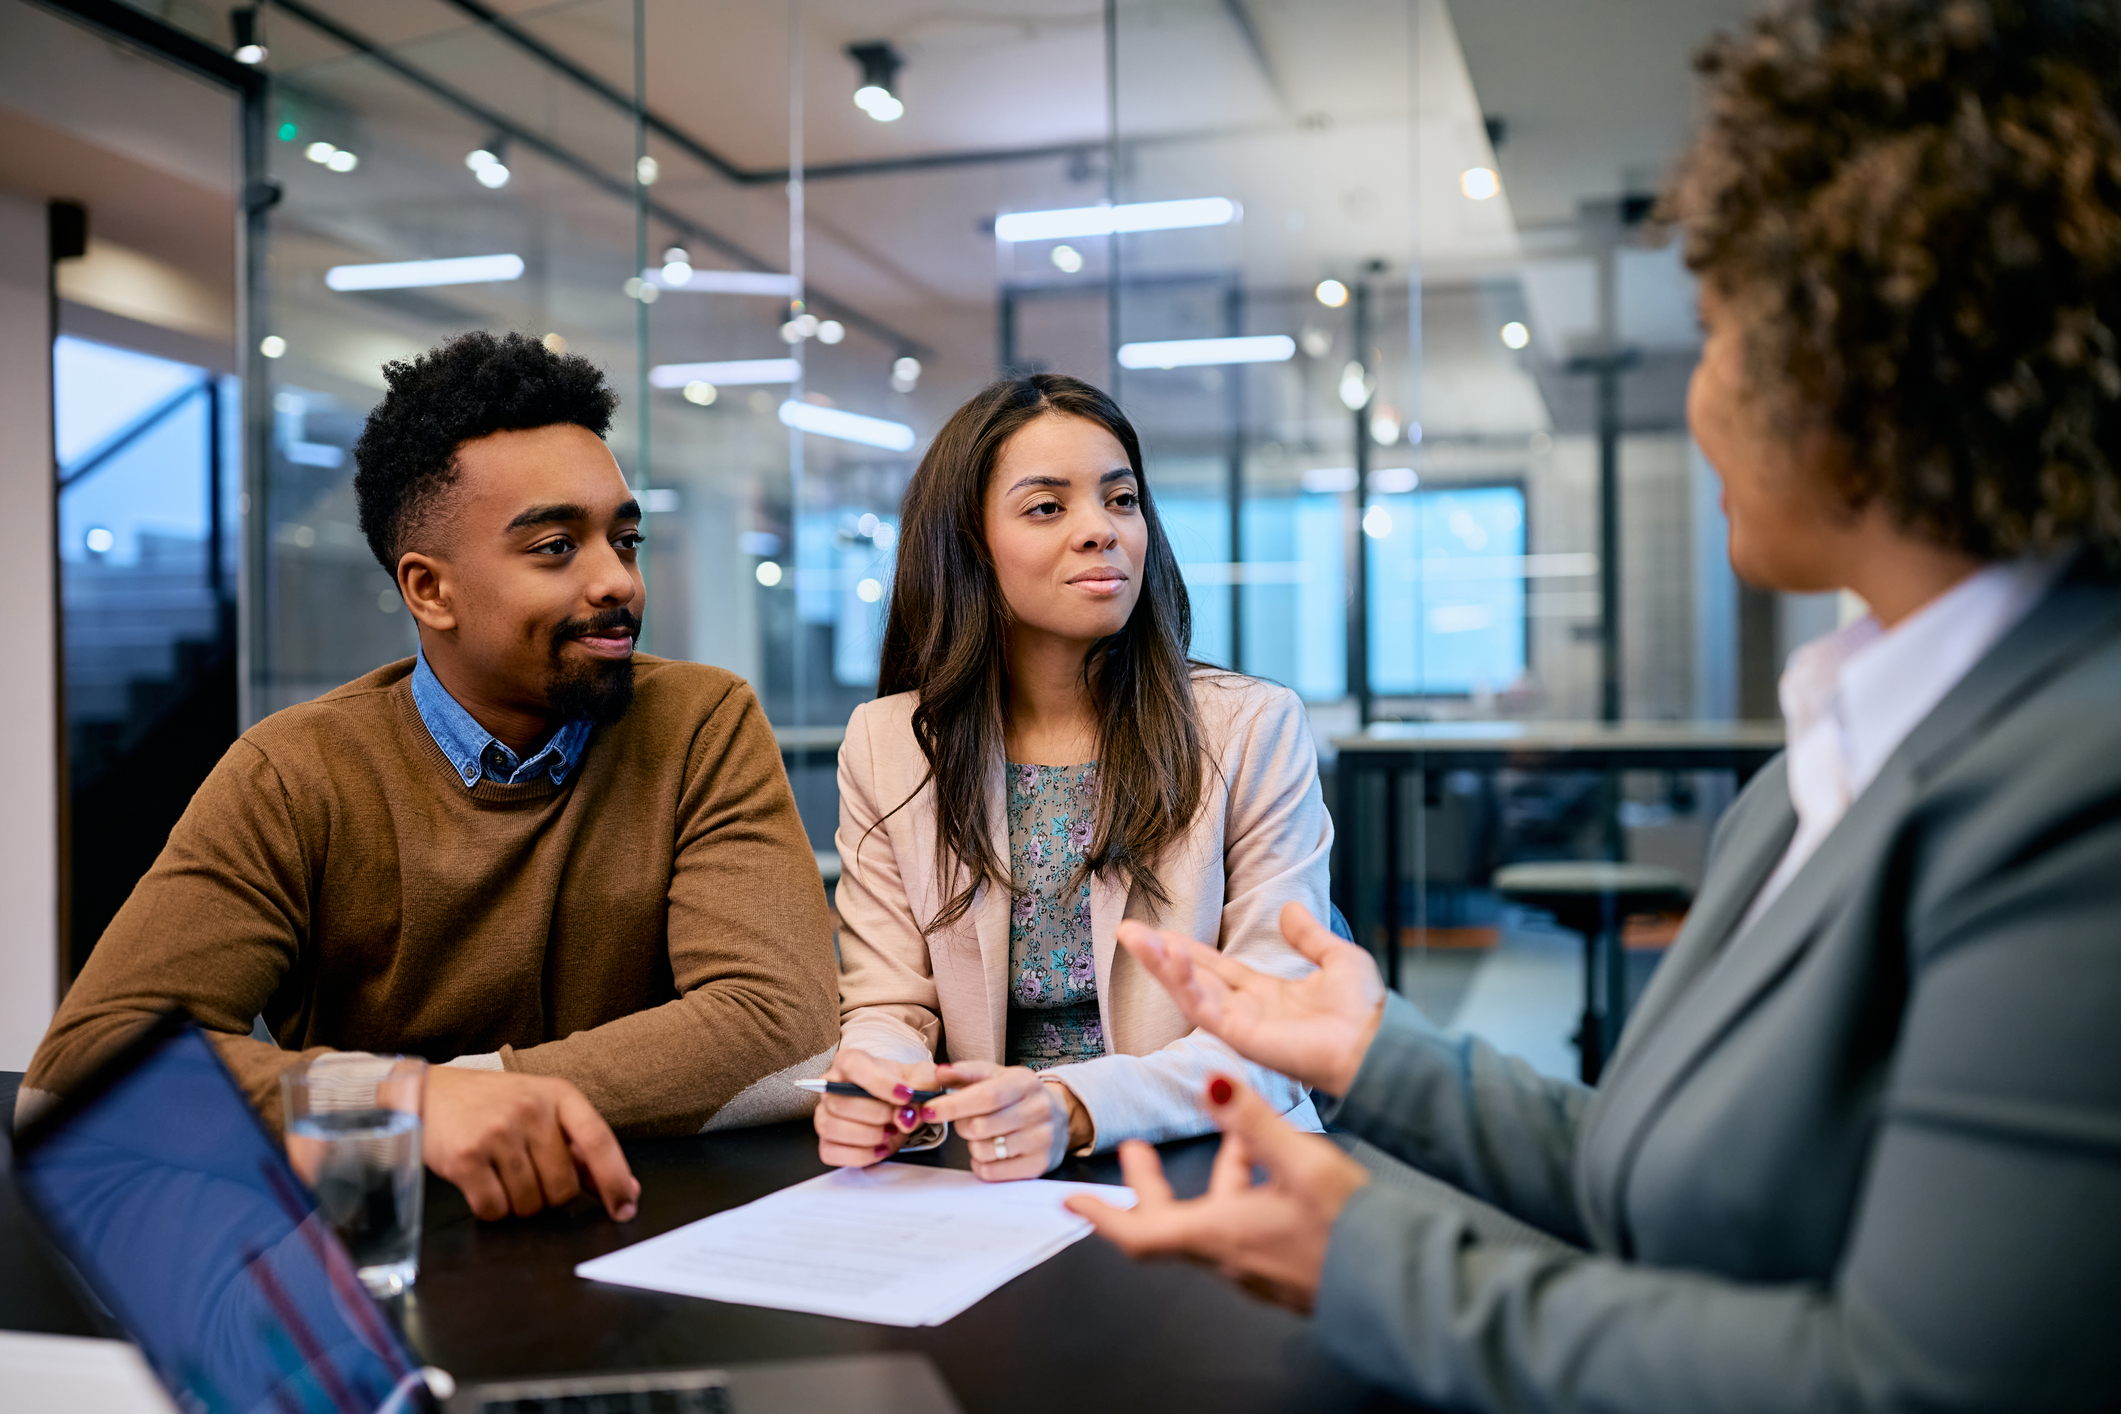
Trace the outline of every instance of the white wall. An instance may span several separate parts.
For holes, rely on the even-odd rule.
[[[44,204],[0,191],[0,505],[0,558],[13,633],[7,670],[0,678],[0,802],[0,1069],[24,1069],[53,1012],[58,985],[56,723],[55,499],[51,444],[51,339]]]

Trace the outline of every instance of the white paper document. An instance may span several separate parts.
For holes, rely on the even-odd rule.
[[[987,1184],[965,1171],[885,1162],[869,1169],[835,1171],[577,1266],[575,1274],[589,1279],[734,1303],[806,1312],[897,1326],[938,1325],[1090,1232],[1090,1225],[1060,1206],[1070,1194],[1089,1193],[1114,1206],[1132,1207],[1135,1196],[1125,1187],[1041,1180]]]

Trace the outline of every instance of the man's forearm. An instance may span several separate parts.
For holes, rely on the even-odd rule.
[[[677,1135],[696,1133],[716,1111],[756,1081],[819,1056],[838,1043],[836,998],[819,988],[815,997],[763,996],[745,984],[709,982],[670,1002],[537,1046],[504,1050],[503,1059],[509,1070],[562,1077],[575,1083],[617,1132],[636,1135]]]

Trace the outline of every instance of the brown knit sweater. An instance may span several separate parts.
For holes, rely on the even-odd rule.
[[[410,694],[411,659],[382,668],[315,701],[277,713],[246,732],[213,771],[74,982],[25,1076],[25,1086],[62,1092],[151,1010],[174,1000],[203,1024],[261,1112],[278,1124],[278,1074],[302,1053],[341,1048],[448,1058],[498,1051],[507,1069],[571,1079],[622,1134],[689,1134],[752,1082],[822,1053],[837,1040],[836,964],[822,885],[768,723],[747,684],[726,670],[638,656],[634,705],[621,723],[595,730],[569,782],[465,787],[427,731]],[[279,1046],[248,1037],[261,1012]]]

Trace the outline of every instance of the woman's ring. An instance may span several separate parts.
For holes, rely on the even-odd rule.
[[[1006,1135],[998,1135],[993,1141],[994,1161],[1005,1161],[1008,1157]]]

